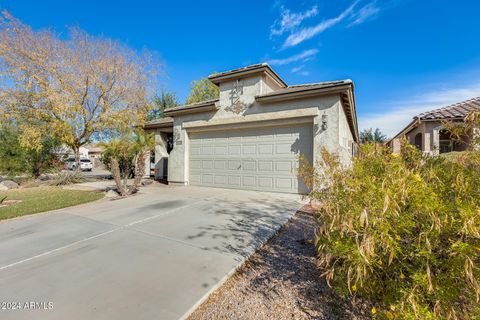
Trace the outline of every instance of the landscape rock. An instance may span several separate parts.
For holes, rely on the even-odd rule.
[[[141,183],[142,186],[146,186],[151,184],[154,182],[151,180],[143,180]]]
[[[38,178],[40,181],[44,181],[49,180],[49,177],[45,174],[40,174]]]
[[[17,189],[19,187],[18,183],[15,182],[11,180],[5,180],[1,182],[0,181],[0,185],[5,187],[8,189],[6,190],[11,189]]]
[[[4,181],[6,179],[4,177],[0,176],[0,182]]]
[[[105,195],[105,197],[109,198],[113,198],[121,196],[116,192],[116,191],[112,189],[112,190],[107,191]]]
[[[0,191],[5,191],[9,190],[8,187],[4,186],[5,185],[0,184]]]
[[[48,179],[49,180],[53,180],[59,177],[59,174],[50,173],[46,173],[48,174],[45,174]]]

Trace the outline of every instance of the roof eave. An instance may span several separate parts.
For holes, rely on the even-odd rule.
[[[185,106],[185,107],[172,110],[165,110],[164,113],[167,116],[176,116],[186,114],[198,113],[215,111],[219,108],[216,107],[215,101],[211,103],[203,105],[191,106],[192,107]]]
[[[173,120],[172,122],[164,123],[150,123],[152,124],[147,123],[142,127],[145,129],[151,129],[166,128],[173,127]]]
[[[278,86],[285,88],[289,86],[286,83],[270,66],[266,65],[260,65],[257,67],[245,70],[240,69],[230,72],[223,74],[214,74],[209,76],[208,79],[214,84],[218,85],[223,82],[259,73],[265,73],[276,82],[280,85]]]
[[[322,95],[334,94],[338,94],[353,88],[352,84],[343,84],[334,86],[319,88],[304,88],[306,89],[290,92],[275,92],[264,95],[259,95],[255,96],[255,100],[260,103],[267,102],[273,102],[280,101],[291,100],[313,96]]]

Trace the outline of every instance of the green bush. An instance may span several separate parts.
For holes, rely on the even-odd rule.
[[[320,205],[316,216],[319,228],[315,241],[321,267],[325,270],[324,275],[329,284],[341,295],[361,297],[372,302],[372,313],[375,318],[384,319],[480,319],[479,297],[480,293],[480,151],[467,151],[452,158],[423,156],[413,147],[405,145],[401,155],[392,154],[387,148],[374,144],[362,146],[359,157],[355,158],[351,167],[342,167],[337,157],[323,150],[321,166],[314,167],[304,163],[299,173],[314,188],[310,196]]]
[[[18,127],[11,124],[2,123],[0,126],[0,173],[10,176],[14,176],[18,174],[28,174],[37,177],[42,173],[47,172],[57,171],[62,167],[55,155],[55,150],[61,143],[57,140],[48,136],[43,136],[41,143],[41,148],[38,150],[29,149],[22,147],[19,140],[20,136],[20,131]]]

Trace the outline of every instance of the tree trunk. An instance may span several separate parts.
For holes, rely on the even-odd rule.
[[[116,184],[118,193],[123,196],[127,195],[124,186],[122,182],[119,165],[118,161],[116,157],[112,157],[111,160],[111,172],[114,179],[115,183]]]
[[[74,174],[80,173],[81,169],[80,153],[79,150],[80,146],[76,146],[74,147],[75,163],[75,169]]]
[[[142,178],[143,178],[145,170],[145,159],[146,153],[147,152],[143,151],[137,155],[135,165],[135,175],[133,185],[130,187],[129,192],[130,193],[136,192],[140,183]]]

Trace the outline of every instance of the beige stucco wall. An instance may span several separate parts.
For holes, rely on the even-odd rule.
[[[410,144],[415,145],[415,137],[418,133],[422,133],[422,152],[430,154],[438,154],[439,138],[439,130],[444,127],[441,121],[423,121],[416,127],[404,135]],[[464,144],[458,147],[458,150],[465,150],[470,142],[470,137],[464,137]],[[392,149],[396,153],[400,152],[399,143],[400,139],[398,138],[391,142],[396,143],[397,147]]]
[[[232,90],[236,85],[235,81],[220,83],[220,99],[216,107],[220,109],[216,112],[182,115],[174,116],[174,147],[169,156],[168,177],[170,183],[188,184],[189,170],[189,130],[183,125],[199,120],[220,122],[235,119],[244,119],[254,115],[262,115],[263,120],[271,120],[268,125],[275,125],[275,122],[282,123],[278,112],[293,110],[316,109],[315,115],[310,117],[308,121],[312,124],[313,140],[313,162],[320,160],[320,151],[323,146],[332,152],[338,152],[344,162],[349,163],[351,151],[348,146],[353,140],[339,95],[326,96],[290,101],[258,104],[254,96],[267,93],[272,90],[272,84],[268,84],[263,77],[257,76],[245,79],[240,82],[242,93],[236,98],[232,96]],[[327,129],[322,129],[322,118],[325,114],[327,121]],[[248,128],[252,123],[240,124],[240,127]],[[289,119],[290,123],[295,123],[295,119]],[[305,122],[305,117],[300,121]],[[261,125],[261,121],[256,125]]]

